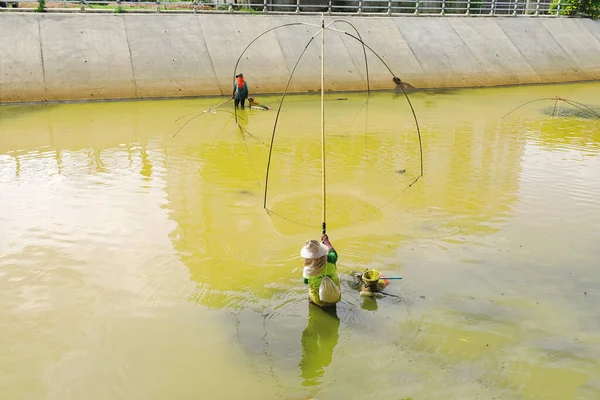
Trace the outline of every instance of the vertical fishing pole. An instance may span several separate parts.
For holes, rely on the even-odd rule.
[[[322,152],[322,234],[326,235],[326,188],[325,143],[325,126],[324,103],[324,55],[325,37],[324,39],[325,32],[324,15],[322,12],[321,35],[321,73],[321,130]]]
[[[403,93],[414,118],[419,146],[420,164],[420,175],[404,190],[400,194],[415,184],[424,174],[424,166],[422,141],[419,124],[416,115],[416,113],[400,79],[396,76],[388,65],[379,54],[363,41],[357,29],[351,24],[356,34],[330,27],[334,22],[348,22],[341,20],[336,20],[332,21],[327,25],[324,24],[324,13],[322,13],[322,20],[320,25],[303,22],[299,22],[280,25],[267,30],[250,42],[239,57],[234,71],[237,71],[237,67],[247,50],[260,38],[269,32],[280,28],[299,25],[320,28],[311,38],[308,42],[298,58],[291,72],[286,85],[276,114],[272,132],[266,169],[263,205],[268,214],[272,213],[284,218],[284,219],[304,225],[301,223],[282,216],[269,209],[267,204],[268,196],[269,179],[274,145],[274,141],[280,115],[289,87],[297,67],[312,41],[320,34],[322,43],[321,54],[321,127],[322,149],[322,232],[326,235],[326,194],[325,135],[324,94],[324,59],[325,53],[324,48],[325,44],[324,33],[325,29],[343,34],[359,42],[363,47],[363,54],[368,50],[385,66],[392,76],[394,83],[399,86]],[[365,53],[365,65],[367,72],[367,93],[370,92],[369,74],[367,64],[368,60]],[[397,196],[393,196],[395,197],[386,204],[390,204]],[[379,210],[385,206],[377,208]]]

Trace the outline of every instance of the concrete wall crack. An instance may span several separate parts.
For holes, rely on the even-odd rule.
[[[210,65],[218,87],[219,89],[220,95],[224,95],[219,82],[217,72],[214,66],[210,52],[208,47],[206,43],[206,37],[200,21],[200,17],[196,15],[196,18],[199,28],[202,33],[202,43],[206,50],[206,52],[208,59]]]
[[[500,23],[497,24],[497,25],[507,38],[512,45],[519,53],[523,59],[524,61],[531,69],[539,79],[543,82],[542,78],[538,72],[529,61],[525,55],[521,50],[513,41],[511,37],[506,32]]]
[[[398,33],[398,34],[406,44],[407,48],[410,52],[411,55],[418,65],[421,71],[425,74],[424,71],[425,71],[421,62],[417,56],[409,41],[405,38],[398,24],[394,19],[393,21],[393,25],[396,29]],[[404,78],[402,74],[398,74],[400,75],[397,75],[400,79],[404,81]],[[398,71],[394,71],[395,74]]]
[[[583,74],[585,79],[589,79],[591,77],[589,77],[583,72],[584,70],[580,64],[577,61],[576,57],[574,57],[570,54],[569,50],[562,45],[560,40],[555,36],[551,30],[549,30],[547,26],[543,23],[541,23],[542,28],[553,38],[557,44],[561,49],[573,62],[577,67],[577,69],[573,71],[573,68],[569,68],[575,73],[579,75]],[[585,30],[584,26],[582,29]]]
[[[456,35],[468,51],[476,61],[483,72],[483,75],[488,78],[490,78],[490,75],[483,64],[482,64],[480,59],[479,59],[475,53],[471,48],[465,41],[458,32],[452,24],[448,22],[448,25],[450,28]],[[480,81],[480,86],[485,86],[481,83]]]
[[[137,81],[134,68],[131,48],[128,31],[127,28],[127,24],[124,16],[121,17],[123,23],[126,37],[129,55],[129,57],[131,68],[133,80],[134,88],[135,98],[139,98],[138,92]]]
[[[41,29],[41,21],[43,18],[43,16],[39,16],[37,19],[38,25],[38,30],[40,49],[41,64],[42,70],[43,81],[44,91],[44,96],[43,101],[47,101],[47,99],[46,77],[44,60],[43,47],[43,43]]]

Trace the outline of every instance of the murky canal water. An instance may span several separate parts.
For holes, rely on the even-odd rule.
[[[308,307],[298,251],[305,240],[318,237],[321,218],[319,97],[294,95],[286,100],[275,139],[267,200],[270,215],[263,210],[266,160],[278,98],[260,98],[272,111],[244,110],[239,115],[244,134],[236,127],[229,102],[219,113],[201,115],[172,137],[188,116],[175,124],[179,116],[217,104],[219,99],[0,107],[0,398],[15,399],[406,399],[600,399],[600,121],[561,102],[556,113],[553,100],[532,103],[503,118],[511,109],[530,100],[557,95],[600,108],[600,84],[589,84],[417,93],[411,94],[423,133],[425,176],[409,187],[419,173],[418,141],[404,98],[392,93],[378,93],[365,106],[364,95],[330,95],[327,100],[328,232],[340,255],[344,294],[336,317]],[[405,278],[388,286],[389,297],[362,299],[349,283],[351,271],[368,267]]]

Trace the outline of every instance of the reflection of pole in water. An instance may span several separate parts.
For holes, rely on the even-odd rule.
[[[143,179],[146,181],[150,181],[152,176],[152,163],[148,155],[147,150],[146,148],[142,148],[140,154],[141,159],[142,163],[142,167],[140,171],[140,174],[145,177]]]
[[[302,348],[302,358],[299,364],[301,374],[303,381],[302,385],[306,387],[315,386],[319,384],[324,373],[324,369],[331,364],[334,349],[338,341],[340,320],[334,307],[323,309],[313,304],[309,304],[308,323],[306,329],[303,331],[301,340]]]
[[[56,149],[55,152],[55,159],[57,166],[57,173],[60,175],[62,175],[63,165],[62,157],[62,153],[60,149]]]
[[[21,172],[21,165],[19,157],[16,154],[12,157],[14,157],[15,163],[15,178],[18,179],[20,178]]]
[[[88,166],[89,164],[90,169],[92,169],[100,173],[105,172],[105,165],[101,157],[101,150],[96,149],[94,148],[88,152],[88,156],[90,160]]]
[[[57,171],[59,175],[62,175],[63,164],[62,159],[62,155],[61,150],[56,148],[54,141],[54,134],[52,125],[50,121],[48,121],[48,129],[50,140],[51,146],[55,148],[55,159],[57,166]]]

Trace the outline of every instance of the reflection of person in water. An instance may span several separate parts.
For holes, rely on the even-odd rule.
[[[334,349],[338,341],[338,333],[340,322],[335,307],[324,309],[313,304],[309,304],[308,324],[302,335],[301,341],[302,345],[302,359],[300,363],[301,375],[303,379],[303,386],[314,386],[319,384],[325,368],[331,363]]]
[[[237,119],[238,127],[242,133],[243,132],[247,130],[246,129],[248,125],[248,116],[245,110],[246,109],[242,110],[238,110],[237,113]]]

